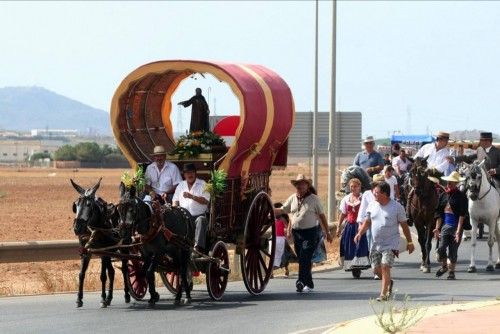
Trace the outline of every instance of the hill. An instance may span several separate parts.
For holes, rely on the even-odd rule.
[[[108,112],[94,108],[41,87],[34,86],[32,87],[10,87],[0,88],[0,129],[20,131],[28,131],[32,129],[75,129],[79,131],[81,135],[110,135],[112,134]]]

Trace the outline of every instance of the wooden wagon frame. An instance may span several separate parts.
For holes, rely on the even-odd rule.
[[[226,191],[211,200],[208,239],[211,250],[208,257],[227,258],[224,242],[235,244],[237,253],[240,257],[242,275],[245,286],[252,295],[260,294],[265,288],[272,274],[276,242],[273,206],[268,194],[269,188],[269,179],[272,169],[277,167],[284,168],[287,162],[287,139],[294,122],[294,106],[292,94],[286,82],[274,72],[260,65],[183,60],[168,60],[155,62],[144,65],[131,72],[118,86],[112,101],[110,118],[116,141],[133,168],[140,164],[151,163],[150,153],[156,145],[162,145],[168,150],[173,150],[175,146],[172,124],[170,118],[172,107],[171,97],[181,82],[195,73],[208,73],[228,84],[240,103],[240,121],[232,144],[227,151],[203,154],[188,161],[196,163],[201,176],[206,179],[214,169],[224,170],[228,174]],[[210,296],[216,300],[221,298],[227,281],[227,271],[214,271],[216,277],[207,272],[207,286]],[[171,272],[167,275],[164,271],[162,276],[167,287],[174,285],[175,273]],[[169,160],[181,167],[187,160],[177,156],[168,156]]]

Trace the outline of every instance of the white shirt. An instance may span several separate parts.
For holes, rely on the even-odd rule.
[[[397,172],[397,168],[395,167],[399,167],[399,171],[403,173],[409,171],[409,167],[411,166],[411,161],[407,158],[406,157],[406,162],[402,160],[400,156],[395,156],[392,161],[392,165]]]
[[[166,161],[161,171],[159,170],[156,162],[151,163],[146,169],[145,175],[147,184],[151,186],[154,191],[158,194],[161,194],[170,191],[173,187],[182,182],[182,177],[178,168],[176,165],[170,162]]]
[[[375,198],[373,194],[372,190],[366,190],[362,195],[361,203],[360,206],[357,218],[357,222],[359,223],[363,223],[366,217],[366,211],[368,206],[371,202],[375,201]]]
[[[386,184],[387,182],[390,186],[390,197],[391,199],[395,199],[395,186],[398,186],[398,182],[395,176],[393,174],[389,179],[384,177]]]
[[[414,157],[415,158],[419,157],[424,158],[428,156],[427,163],[429,169],[436,168],[439,172],[444,173],[448,170],[449,166],[449,162],[445,158],[452,155],[450,150],[447,146],[443,148],[438,151],[436,149],[435,143],[429,143],[420,148]]]
[[[208,202],[210,199],[210,195],[205,189],[206,182],[200,179],[196,179],[190,190],[188,186],[187,181],[182,181],[177,187],[173,196],[172,202],[179,201],[179,206],[185,208],[190,212],[192,216],[198,216],[204,214],[208,208],[208,204],[201,204],[192,199],[183,197],[183,193],[187,192],[195,196],[205,198]]]

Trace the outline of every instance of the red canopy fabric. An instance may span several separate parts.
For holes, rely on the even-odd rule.
[[[126,77],[117,89],[113,98],[111,109],[111,123],[119,146],[132,164],[150,161],[149,154],[155,145],[163,145],[173,148],[173,130],[170,120],[171,106],[171,96],[182,80],[194,73],[209,73],[228,84],[240,101],[240,113],[239,120],[234,132],[235,139],[219,168],[227,171],[230,177],[244,177],[251,173],[270,171],[277,155],[281,164],[286,163],[287,138],[294,122],[294,106],[292,94],[286,82],[274,72],[260,65],[197,61],[174,60],[155,62],[141,66]]]
[[[240,117],[238,116],[227,116],[219,121],[215,126],[213,130],[213,132],[219,135],[220,136],[235,136],[237,128],[238,128],[240,121]]]

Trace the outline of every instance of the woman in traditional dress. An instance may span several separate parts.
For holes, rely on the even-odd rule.
[[[359,270],[369,268],[369,265],[368,254],[369,256],[368,243],[365,235],[357,245],[354,241],[354,237],[357,233],[359,227],[357,221],[358,212],[360,207],[362,195],[361,192],[361,184],[360,179],[354,178],[349,181],[349,185],[351,193],[345,196],[340,203],[340,207],[339,228],[337,231],[337,237],[341,236],[340,249],[340,256],[345,270],[350,271],[354,269],[360,274]]]

